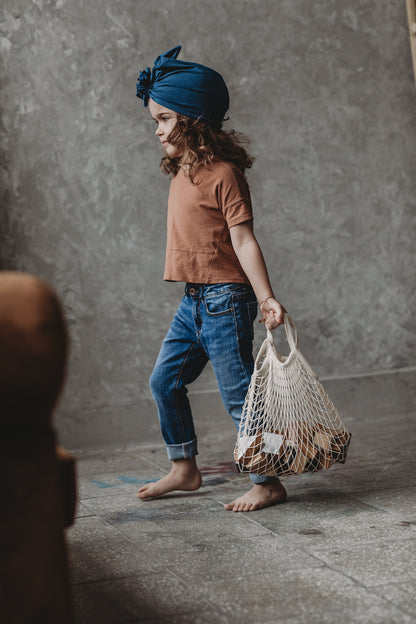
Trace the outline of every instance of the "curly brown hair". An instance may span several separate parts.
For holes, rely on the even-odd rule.
[[[175,146],[181,152],[180,156],[172,158],[165,156],[161,161],[160,166],[163,173],[176,175],[181,167],[187,165],[187,174],[193,184],[198,168],[202,165],[208,165],[216,161],[224,161],[233,163],[244,174],[246,168],[250,168],[254,160],[242,145],[249,142],[246,136],[233,130],[227,131],[211,126],[204,121],[177,114],[177,121],[168,138],[169,143]]]

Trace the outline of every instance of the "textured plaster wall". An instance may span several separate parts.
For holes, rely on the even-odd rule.
[[[52,283],[64,302],[72,339],[70,373],[57,418],[62,441],[70,446],[157,440],[158,428],[146,381],[182,290],[182,285],[162,283],[168,180],[157,171],[160,154],[150,116],[135,97],[137,71],[150,64],[159,53],[182,43],[182,58],[208,64],[222,72],[232,93],[229,125],[250,135],[256,162],[249,175],[255,211],[256,232],[261,242],[276,292],[297,322],[304,351],[321,376],[347,375],[415,365],[415,219],[416,105],[404,0],[134,0],[3,0],[0,11],[2,163],[1,177],[0,256],[2,268],[30,271]],[[210,370],[195,386],[200,391],[216,387]],[[257,343],[264,338],[263,327],[257,327]]]

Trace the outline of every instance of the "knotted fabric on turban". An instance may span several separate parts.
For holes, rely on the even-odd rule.
[[[143,99],[144,107],[148,105],[149,97],[157,103],[183,115],[196,119],[200,118],[217,127],[221,127],[226,112],[229,106],[229,92],[221,75],[211,68],[196,63],[183,61],[176,59],[182,47],[178,46],[156,57],[152,71],[149,67],[139,73],[136,96]]]

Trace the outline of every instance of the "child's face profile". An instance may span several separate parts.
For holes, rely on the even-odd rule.
[[[157,124],[156,134],[159,138],[166,153],[171,159],[180,155],[177,147],[171,144],[167,140],[177,121],[177,113],[163,106],[162,106],[150,99],[149,102],[149,110],[152,117]]]

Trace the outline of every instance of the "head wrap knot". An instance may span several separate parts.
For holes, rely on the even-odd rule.
[[[149,96],[149,92],[151,88],[153,83],[154,77],[152,77],[152,72],[148,66],[147,68],[140,72],[137,84],[136,85],[136,93],[137,97],[143,99],[144,106],[148,106]]]
[[[176,59],[182,47],[178,46],[156,57],[152,71],[149,67],[140,72],[136,88],[136,95],[143,100],[143,105],[147,106],[150,98],[157,103],[183,115],[196,119],[202,119],[214,126],[220,127],[229,106],[229,97],[228,90],[221,75],[211,68],[196,63],[183,61]]]

